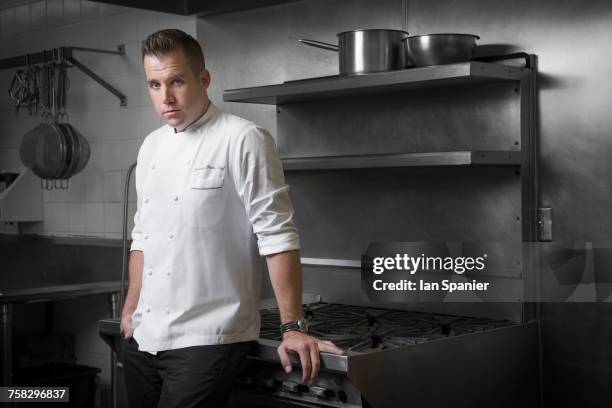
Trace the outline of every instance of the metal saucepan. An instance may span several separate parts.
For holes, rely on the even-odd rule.
[[[471,34],[460,34],[441,33],[435,34],[412,36],[405,38],[407,57],[414,67],[454,63],[469,61],[472,57],[476,46],[476,41],[481,37]]]
[[[402,41],[408,37],[408,33],[402,30],[382,29],[363,29],[343,32],[337,34],[338,40],[338,45],[331,44],[313,40],[299,39],[301,43],[315,47],[339,52],[339,75],[354,75],[395,70],[405,69],[407,63],[405,47]]]

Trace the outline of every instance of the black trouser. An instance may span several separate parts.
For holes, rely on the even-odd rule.
[[[215,345],[197,346],[159,352],[155,355],[139,351],[137,342],[132,338],[128,341],[123,340],[123,363],[129,408],[220,408],[225,407],[231,390],[232,383],[237,373],[239,364],[245,357],[253,342],[249,342]]]

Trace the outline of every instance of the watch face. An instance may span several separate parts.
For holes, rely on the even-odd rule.
[[[301,319],[297,321],[300,331],[304,332],[308,332],[308,321],[305,319]]]

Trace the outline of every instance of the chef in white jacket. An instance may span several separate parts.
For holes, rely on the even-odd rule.
[[[299,240],[293,219],[293,209],[273,139],[266,130],[249,121],[221,111],[208,100],[207,90],[211,80],[199,42],[180,30],[161,30],[149,36],[141,45],[148,90],[153,106],[166,124],[148,135],[140,148],[136,173],[137,206],[129,268],[129,286],[122,312],[121,327],[125,341],[124,360],[128,398],[131,407],[225,407],[237,366],[259,335],[260,272],[264,256],[280,311],[283,340],[277,351],[285,370],[292,371],[289,353],[299,354],[304,382],[314,382],[320,366],[319,351],[343,353],[330,342],[319,340],[305,333],[301,305],[302,275],[300,267]]]

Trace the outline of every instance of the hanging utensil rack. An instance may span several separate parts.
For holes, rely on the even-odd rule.
[[[65,64],[70,63],[69,67],[75,67],[94,80],[118,98],[121,106],[127,106],[127,97],[121,92],[77,59],[74,55],[74,51],[87,52],[103,53],[119,55],[125,55],[125,46],[121,43],[116,50],[108,50],[80,47],[59,47],[35,53],[29,53],[24,55],[2,59],[0,59],[0,70],[2,70],[52,62]]]

